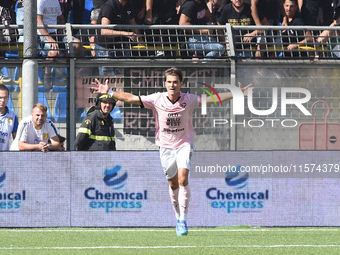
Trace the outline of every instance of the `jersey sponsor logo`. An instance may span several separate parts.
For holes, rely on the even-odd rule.
[[[0,131],[0,136],[7,137],[10,135],[6,132],[4,132]]]
[[[175,133],[179,132],[184,131],[184,128],[178,129],[173,129],[165,128],[164,127],[163,132],[171,133]]]

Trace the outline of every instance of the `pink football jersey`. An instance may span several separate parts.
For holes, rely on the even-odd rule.
[[[180,98],[173,104],[167,96],[167,92],[162,93],[156,93],[146,96],[141,96],[141,100],[145,108],[153,110],[153,114],[156,122],[156,145],[167,148],[176,148],[185,143],[192,144],[194,143],[195,133],[192,123],[192,115],[195,108],[199,107],[200,101],[200,97],[196,95],[185,93],[180,93]]]

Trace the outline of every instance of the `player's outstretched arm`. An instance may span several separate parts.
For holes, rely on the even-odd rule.
[[[100,83],[98,79],[96,79],[94,80],[96,81],[91,84],[95,87],[91,87],[94,93],[108,94],[117,100],[119,100],[125,102],[134,104],[139,105],[141,104],[139,96],[134,95],[130,93],[122,92],[117,92],[109,91],[108,80],[105,81],[105,84]]]
[[[222,102],[225,101],[229,100],[233,98],[233,96],[231,92],[223,92],[225,93],[220,93],[218,94]],[[246,87],[242,88],[242,85],[239,81],[238,83],[239,87],[243,94],[246,96],[248,95],[248,88],[252,86],[252,84],[247,85]],[[215,101],[210,97],[207,98],[207,104],[211,104],[218,101],[220,101],[219,100],[217,96],[218,95],[214,95],[214,97]]]

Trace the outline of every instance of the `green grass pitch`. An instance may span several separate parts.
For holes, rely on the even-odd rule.
[[[81,254],[159,254],[163,255],[170,254],[184,254],[188,255],[211,254],[334,254],[340,254],[340,228],[312,228],[308,227],[290,228],[255,228],[243,226],[245,227],[211,228],[189,228],[188,236],[177,237],[174,228],[54,228],[0,229],[0,254],[32,254],[36,255],[61,254],[70,254],[74,255]]]

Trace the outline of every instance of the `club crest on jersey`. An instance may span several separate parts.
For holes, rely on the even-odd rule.
[[[12,123],[13,119],[12,121],[12,118],[8,117],[7,119],[8,123]]]
[[[43,138],[44,140],[48,139],[48,134],[46,132],[44,135],[43,133]]]
[[[182,108],[185,108],[187,104],[185,103],[187,102],[184,102],[180,104],[181,109]]]

